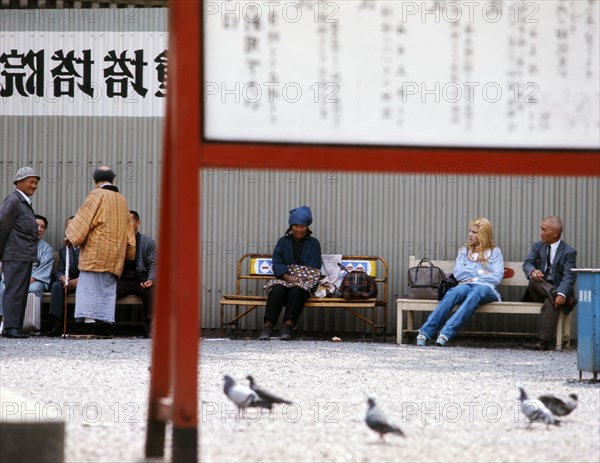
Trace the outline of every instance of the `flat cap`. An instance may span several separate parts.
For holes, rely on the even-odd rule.
[[[40,176],[36,173],[34,169],[30,167],[21,167],[17,172],[14,179],[14,184],[26,178],[31,177],[37,177],[38,180],[40,180]]]

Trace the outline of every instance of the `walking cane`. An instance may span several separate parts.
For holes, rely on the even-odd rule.
[[[68,294],[69,272],[70,262],[70,258],[69,247],[67,244],[65,252],[66,256],[65,258],[66,264],[65,274],[64,291],[64,296],[63,319],[63,333],[62,337],[65,338],[67,337],[66,330],[67,332],[67,316]]]

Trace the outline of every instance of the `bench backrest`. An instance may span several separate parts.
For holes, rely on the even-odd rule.
[[[366,259],[358,260],[344,256],[340,263],[350,271],[355,270],[360,270],[365,272],[372,277],[376,277],[377,264],[377,260],[372,260]],[[250,259],[250,264],[249,275],[260,275],[273,277],[272,260],[272,256],[266,257],[255,257]],[[322,258],[324,262],[328,255],[323,255]]]
[[[528,286],[528,281],[523,271],[522,267],[523,263],[521,262],[509,262],[505,261],[504,264],[505,269],[503,281],[499,284],[503,286]],[[455,265],[455,261],[447,261],[435,260],[431,259],[432,264],[440,268],[446,273],[452,273]],[[413,256],[409,256],[409,262],[408,266],[409,268],[417,266],[420,260]]]
[[[377,305],[387,305],[388,281],[388,265],[386,260],[379,256],[343,255],[341,261],[349,269],[362,269],[374,278],[377,283],[381,285],[378,292]],[[242,294],[241,284],[243,280],[268,280],[273,278],[272,263],[272,254],[259,254],[249,253],[241,256],[237,263],[236,295]],[[329,255],[323,255],[323,259],[327,259]]]

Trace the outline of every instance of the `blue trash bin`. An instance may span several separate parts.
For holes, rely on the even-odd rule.
[[[579,378],[582,379],[582,371],[592,372],[594,380],[597,380],[600,369],[600,269],[574,269],[578,274],[577,282],[578,286],[578,331],[577,354],[577,362],[579,373]]]

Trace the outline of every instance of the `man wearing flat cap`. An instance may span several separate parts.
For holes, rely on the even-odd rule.
[[[37,262],[38,246],[38,226],[30,198],[36,191],[40,177],[31,167],[23,167],[17,171],[14,179],[15,189],[10,195],[6,197],[0,209],[0,258],[5,286],[2,302],[4,313],[4,328],[1,336],[8,338],[25,338],[29,336],[20,331],[24,317],[33,262]]]

